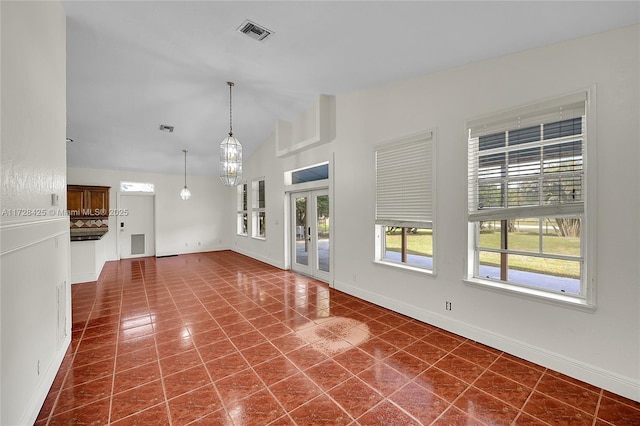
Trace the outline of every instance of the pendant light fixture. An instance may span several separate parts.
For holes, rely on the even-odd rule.
[[[242,179],[242,146],[238,140],[233,136],[232,125],[232,92],[233,82],[227,82],[229,89],[229,132],[227,137],[220,143],[220,157],[219,176],[222,182],[228,186],[235,186],[239,184]]]
[[[191,197],[191,193],[187,186],[186,179],[186,158],[187,150],[183,150],[184,156],[184,186],[180,193],[180,198],[181,196],[182,200],[187,200]]]

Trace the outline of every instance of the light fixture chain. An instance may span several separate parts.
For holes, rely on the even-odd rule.
[[[180,192],[180,197],[185,201],[191,198],[191,191],[188,189],[187,184],[187,152],[189,152],[185,149],[183,149],[184,157],[184,186]]]
[[[185,163],[184,172],[184,182],[185,189],[187,185],[186,182],[186,177],[187,173],[186,170],[186,158],[187,150],[183,150],[184,154],[184,165]]]
[[[229,136],[231,136],[233,135],[232,126],[232,88],[234,84],[233,82],[228,82],[229,88],[229,97],[230,115],[229,113],[230,121],[230,127]]]

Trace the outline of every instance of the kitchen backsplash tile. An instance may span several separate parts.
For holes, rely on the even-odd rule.
[[[103,220],[99,219],[94,220],[92,219],[85,219],[83,220],[71,220],[71,228],[74,229],[98,228],[108,228],[108,221]]]

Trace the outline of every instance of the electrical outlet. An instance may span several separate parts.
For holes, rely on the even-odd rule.
[[[357,275],[354,273],[352,277],[354,283],[355,282],[357,281]]]
[[[446,301],[445,304],[445,308],[447,311],[451,311],[452,309],[452,303],[450,301]]]
[[[37,363],[37,374],[39,377],[40,373],[40,360],[38,360]]]
[[[201,246],[201,242],[198,242],[197,245],[200,246]]]

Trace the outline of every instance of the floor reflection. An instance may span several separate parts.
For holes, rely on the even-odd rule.
[[[226,251],[161,258],[146,258],[107,263],[99,281],[72,286],[72,342],[35,424],[40,425],[96,424],[220,424],[224,425],[395,424],[620,424],[640,424],[640,405],[560,374],[329,288],[325,283],[273,267],[241,255]]]

